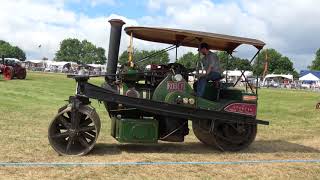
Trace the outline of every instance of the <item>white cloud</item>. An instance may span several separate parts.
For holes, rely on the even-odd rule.
[[[114,0],[90,0],[90,3],[92,7],[94,7],[98,5],[105,5],[103,4],[108,5],[115,5],[116,3],[116,1]]]
[[[276,0],[272,1],[266,0],[251,0],[225,1],[217,3],[207,0],[195,0],[180,2],[165,0],[149,0],[147,8],[162,8],[166,15],[154,17],[151,16],[140,19],[147,24],[155,24],[159,26],[173,27],[207,31],[248,37],[260,39],[266,42],[268,48],[275,48],[283,54],[290,57],[294,61],[295,66],[300,69],[305,68],[311,63],[312,58],[306,59],[307,57],[311,57],[319,47],[320,33],[320,24],[317,19],[320,19],[320,12],[318,8],[320,5],[320,1],[310,0],[301,1],[299,0]]]
[[[97,45],[108,49],[109,27],[107,20],[113,18],[122,18],[129,25],[142,25],[166,27],[181,28],[235,35],[260,39],[266,42],[268,48],[274,48],[295,61],[294,65],[300,69],[306,68],[311,63],[314,53],[319,46],[320,34],[320,25],[318,21],[320,14],[318,7],[320,7],[320,1],[310,0],[301,1],[299,0],[276,0],[272,1],[264,0],[243,0],[231,1],[227,0],[219,3],[215,3],[209,0],[148,0],[146,6],[149,11],[146,16],[135,19],[131,19],[116,15],[107,15],[107,17],[97,17],[93,18],[65,8],[65,0],[42,0],[38,1],[22,0],[9,1],[5,0],[1,2],[0,11],[0,38],[20,47],[24,49],[31,58],[39,58],[40,54],[52,58],[59,46],[59,42],[66,38],[72,37],[82,39],[87,39]],[[149,43],[135,39],[135,47],[142,49],[154,49],[167,46],[154,43]],[[94,0],[89,2],[91,6],[96,6],[101,3],[111,5],[118,0]],[[122,39],[121,50],[125,50],[128,43],[128,37],[123,35]],[[180,49],[179,54],[187,51],[184,49]],[[41,51],[37,46],[42,43]],[[249,53],[245,50],[244,53],[238,53],[245,55]],[[75,3],[81,0],[71,0]],[[174,52],[170,55],[173,57]]]
[[[58,49],[61,41],[66,38],[73,38],[86,39],[101,47],[108,49],[108,45],[109,31],[110,27],[107,21],[113,18],[119,18],[124,20],[129,25],[137,25],[137,21],[120,16],[111,14],[109,17],[101,17],[91,18],[82,14],[77,14],[72,11],[64,9],[60,1],[53,1],[50,3],[38,2],[23,0],[18,1],[4,1],[0,7],[0,38],[20,47],[27,52],[28,58],[40,58],[43,56],[53,58],[55,53]],[[41,48],[37,48],[41,44]]]

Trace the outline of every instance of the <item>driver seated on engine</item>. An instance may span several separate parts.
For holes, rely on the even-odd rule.
[[[201,74],[198,78],[197,87],[197,96],[202,97],[204,94],[205,88],[208,80],[215,81],[221,79],[221,71],[219,59],[216,53],[211,52],[207,43],[201,43],[198,50],[204,56],[201,60],[200,62],[202,71],[204,70],[206,71],[205,74]]]

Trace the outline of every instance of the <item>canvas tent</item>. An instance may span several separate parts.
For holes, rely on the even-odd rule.
[[[227,73],[228,75],[228,80],[229,82],[233,82],[235,83],[238,79],[241,76],[241,81],[242,80],[246,80],[244,79],[247,78],[253,77],[253,72],[251,71],[245,71],[244,74],[245,77],[242,76],[241,75],[242,75],[242,71],[238,70],[233,70],[229,71],[224,71],[223,73],[224,77]]]
[[[319,81],[320,79],[320,71],[315,71],[303,70],[300,72],[300,76],[299,81],[307,81],[312,82]]]
[[[291,81],[292,83],[293,79],[293,75],[276,74],[275,74],[269,74],[265,76],[262,83],[263,86],[267,86],[265,85],[269,86],[268,80],[273,79],[271,80],[275,79],[279,79],[277,80],[281,79],[284,79],[288,81]],[[280,81],[276,82],[274,83],[280,83],[278,82]]]
[[[70,70],[71,68],[75,68],[77,65],[78,67],[77,63],[72,62],[68,62],[62,61],[61,62],[55,61],[49,61],[47,62],[48,64],[48,68],[47,66],[46,71],[61,72]]]
[[[47,65],[47,61],[43,60],[37,60],[33,59],[35,60],[30,59],[32,60],[28,60],[24,61],[26,62],[26,65],[28,69],[37,70],[44,70]]]

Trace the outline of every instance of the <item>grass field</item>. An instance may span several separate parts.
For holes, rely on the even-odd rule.
[[[257,160],[306,159],[320,159],[320,112],[315,109],[315,105],[320,99],[319,93],[289,90],[265,89],[260,90],[258,119],[270,120],[271,126],[259,126],[257,138],[249,149],[236,153],[220,152],[202,145],[191,132],[184,143],[162,143],[155,145],[144,145],[118,144],[110,135],[110,124],[107,113],[104,109],[103,105],[93,100],[93,105],[96,109],[102,121],[102,125],[97,145],[89,155],[81,157],[72,157],[58,156],[50,146],[47,137],[47,130],[49,123],[56,113],[58,108],[64,105],[66,99],[74,93],[75,83],[72,79],[67,79],[65,75],[53,74],[29,73],[26,80],[0,81],[0,162],[146,162],[169,161],[224,161]],[[73,179],[83,179],[87,178],[102,179],[117,179],[121,178],[136,179],[209,179],[215,178],[234,179],[320,179],[320,163],[276,163],[271,164],[221,165],[164,165],[130,166],[86,167],[0,167],[0,179],[37,179],[41,178],[50,179],[58,179],[62,178]],[[102,77],[90,80],[96,84],[102,84]]]

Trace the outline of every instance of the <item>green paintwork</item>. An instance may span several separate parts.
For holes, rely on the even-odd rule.
[[[222,99],[229,100],[233,100],[242,101],[243,93],[241,90],[234,88],[228,88],[226,89],[221,89],[220,94],[220,98]]]
[[[167,84],[169,81],[173,81],[172,79],[172,75],[168,75],[158,86],[155,90],[152,97],[152,100],[164,102],[166,97],[170,92],[167,89]],[[190,94],[194,91],[193,90],[189,84],[184,80],[182,80],[185,84],[185,88],[184,92],[188,94]]]
[[[216,87],[215,87],[214,83],[210,82],[208,82],[205,89],[204,98],[213,101],[218,101],[222,99],[225,100],[229,100],[242,101],[242,98],[245,93],[242,90],[232,87],[231,88],[229,84],[222,83],[220,89]],[[219,97],[218,95],[219,93]]]
[[[203,97],[206,99],[213,101],[217,101],[218,99],[218,97],[219,89],[215,87],[214,83],[210,82],[208,82],[206,86],[205,91]]]
[[[127,84],[126,83],[122,83],[122,89],[121,93],[122,91],[121,95],[125,95],[125,94],[128,90],[129,88]]]
[[[180,105],[190,107],[194,107],[211,110],[216,110],[220,109],[221,105],[221,103],[220,102],[216,102],[210,101],[206,99],[198,97],[193,96],[189,94],[182,92],[172,92],[166,95],[165,102],[172,104],[177,104],[177,99],[179,98],[181,99],[186,98],[190,99],[191,98],[195,100],[195,103],[193,104],[188,103],[188,104],[181,103]]]
[[[182,101],[183,98],[189,98],[187,99],[191,98],[195,99],[195,97],[189,94],[182,92],[177,91],[175,92],[168,93],[166,97],[165,98],[164,102],[172,104],[177,104],[177,100],[179,97]],[[196,103],[192,105],[190,104],[182,104],[184,103],[180,104],[183,106],[192,107],[196,107]]]
[[[124,119],[113,117],[112,119],[112,123],[111,134],[114,138],[120,142],[125,143],[157,143],[158,137],[158,127],[159,129],[158,121],[154,119],[149,118],[147,119]]]
[[[133,67],[134,68],[130,67],[126,67],[122,72],[122,77],[127,81],[137,82],[138,81],[142,79],[143,77],[139,72],[139,70]]]
[[[183,80],[185,84],[185,91],[183,92],[177,91],[173,92],[169,92],[167,89],[167,85],[168,81],[172,81],[172,76],[168,75],[159,85],[154,92],[152,99],[152,100],[164,102],[172,104],[177,104],[177,99],[190,98],[196,99],[195,100],[195,104],[187,104],[181,103],[178,105],[204,109],[211,110],[221,110],[227,103],[228,105],[228,101],[222,100],[217,101],[217,97],[218,89],[214,87],[212,83],[208,83],[208,86],[206,87],[205,94],[204,98],[193,96],[193,90],[189,84],[185,81]],[[240,90],[235,91],[231,90],[230,91],[226,89],[227,90],[223,90],[223,92],[229,92],[230,98],[230,100],[234,100],[238,100],[238,93],[240,93],[242,100],[242,95]],[[231,99],[234,98],[236,99]]]
[[[169,85],[167,84],[173,85],[170,83],[175,82],[172,77],[172,75],[168,75],[158,86],[153,93],[152,100],[156,101],[165,102],[171,104],[176,104],[180,106],[185,106],[194,108],[198,108],[216,111],[221,111],[226,105],[231,103],[236,102],[242,101],[242,98],[245,93],[241,90],[226,86],[221,85],[219,90],[213,83],[208,83],[206,87],[205,92],[204,98],[194,96],[193,90],[189,84],[184,79],[178,83],[183,83],[184,87],[184,90],[179,89],[172,92],[168,89]],[[129,143],[157,143],[158,139],[159,123],[158,121],[152,118],[138,119],[124,119],[113,117],[111,121],[111,134],[114,138],[120,142]],[[129,83],[123,83],[123,93],[125,93],[128,89],[135,88],[134,84]],[[141,96],[144,92],[138,90]],[[183,102],[184,98],[188,100],[187,102]],[[190,100],[194,100],[194,103],[192,104]],[[133,76],[135,74],[132,70]]]
[[[220,101],[218,102],[212,101],[199,97],[197,99],[197,107],[202,109],[213,110],[220,110],[225,106],[225,102],[224,101]]]

